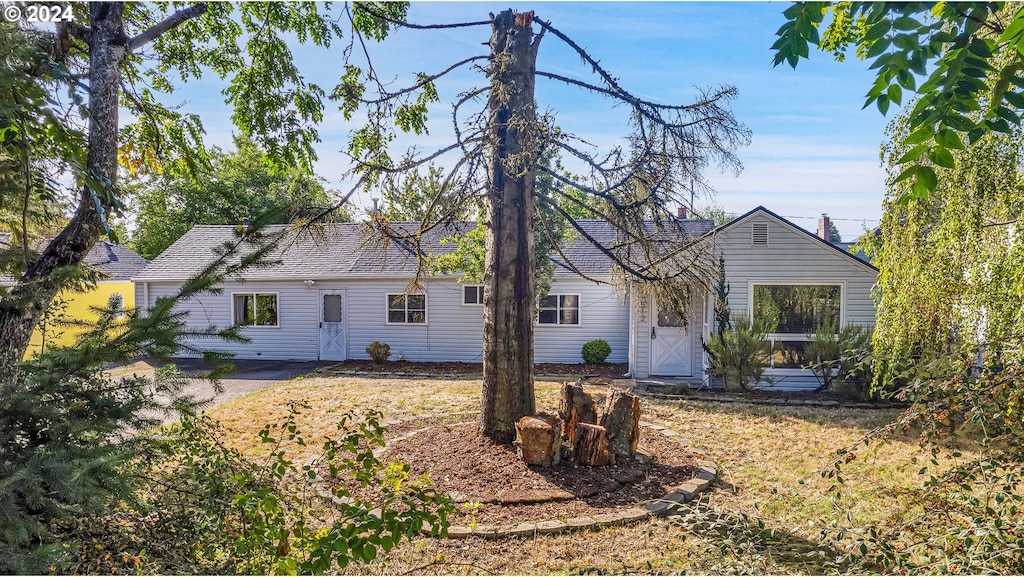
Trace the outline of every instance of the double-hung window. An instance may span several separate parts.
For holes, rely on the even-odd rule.
[[[539,303],[538,324],[547,325],[580,325],[579,294],[551,294],[542,298]]]
[[[387,294],[387,324],[426,324],[427,320],[427,302],[426,295],[422,294]]]
[[[463,285],[463,305],[483,305],[483,285]]]
[[[233,318],[236,325],[274,327],[279,326],[278,293],[232,293]]]
[[[753,319],[767,319],[769,323],[769,338],[771,342],[771,367],[785,369],[799,369],[814,361],[805,357],[804,350],[815,332],[825,327],[838,331],[841,321],[842,284],[753,284]]]

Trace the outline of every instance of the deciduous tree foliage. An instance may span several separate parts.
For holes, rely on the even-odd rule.
[[[379,12],[375,6],[356,4],[352,14],[353,22],[366,18],[409,30],[436,30],[445,28],[490,27],[491,34],[484,53],[470,54],[438,73],[421,73],[404,89],[382,83],[377,74],[369,51],[347,53],[345,84],[338,90],[344,100],[343,111],[353,118],[357,110],[367,114],[368,124],[355,131],[349,151],[361,186],[371,186],[385,176],[410,170],[452,153],[443,190],[456,199],[448,206],[462,206],[465,199],[481,197],[486,200],[484,271],[484,375],[480,426],[484,434],[500,441],[512,441],[516,419],[534,412],[533,377],[533,329],[535,321],[537,250],[535,238],[545,238],[551,247],[557,247],[557,233],[548,230],[544,210],[567,223],[570,232],[602,249],[633,282],[656,282],[669,304],[682,310],[697,287],[706,285],[707,260],[680,248],[681,226],[671,213],[693,181],[700,190],[708,190],[701,174],[712,163],[739,169],[734,149],[749,142],[749,134],[725,106],[737,93],[731,86],[702,91],[692,105],[665,105],[645,100],[625,90],[599,62],[562,32],[532,12],[505,11],[477,21],[431,25],[402,22]],[[538,112],[533,90],[538,82],[558,82],[595,94],[624,107],[631,123],[622,148],[599,152],[570,133],[556,128],[554,119]],[[451,105],[455,139],[448,147],[420,154],[412,151],[398,159],[388,146],[397,130],[423,133],[429,106],[440,99],[436,82],[454,71],[472,65],[486,77],[487,85],[459,94]],[[545,70],[540,48],[544,38],[563,43],[580,57],[597,79],[589,81]],[[542,166],[537,160],[554,150],[586,165],[588,173],[580,180]],[[602,242],[590,236],[575,220],[584,217],[605,219],[618,230],[614,243]],[[552,187],[548,196],[537,189],[541,173],[564,186]],[[454,215],[439,215],[424,225],[414,238]],[[579,193],[600,198],[601,202],[586,202]]]
[[[216,149],[209,155],[211,168],[193,176],[165,174],[148,179],[137,186],[128,186],[133,211],[136,215],[136,227],[129,243],[137,253],[148,259],[154,258],[196,224],[241,224],[245,218],[265,224],[282,224],[304,219],[318,213],[333,203],[319,178],[297,169],[274,169],[266,157],[248,138],[240,137],[235,140],[236,150],[226,153]],[[342,207],[331,216],[338,221],[352,220],[350,214]]]
[[[68,275],[61,273],[79,264],[101,234],[109,232],[110,214],[119,212],[123,203],[118,186],[118,164],[134,172],[198,173],[207,166],[201,119],[166,103],[175,86],[212,73],[229,82],[224,96],[236,127],[281,167],[311,168],[326,96],[326,89],[305,81],[293,59],[285,37],[327,48],[342,35],[332,5],[311,3],[199,3],[183,5],[110,2],[72,5],[73,20],[60,22],[51,30],[2,23],[4,34],[17,39],[8,46],[21,46],[3,62],[5,82],[18,83],[2,101],[15,104],[0,127],[5,139],[16,141],[18,166],[30,176],[41,159],[54,160],[61,171],[74,175],[76,189],[62,192],[73,198],[70,221],[40,253],[31,253],[29,241],[23,245],[23,270],[17,273],[17,283],[0,300],[0,384],[14,387],[18,368],[35,324]],[[365,34],[381,34],[381,24],[365,19],[352,21]],[[405,4],[383,4],[377,9],[390,17],[402,18]],[[123,105],[134,118],[123,125],[118,116]],[[50,182],[52,194],[60,183]]]
[[[877,70],[875,82],[867,93],[866,107],[874,103],[884,115],[891,106],[914,100],[903,142],[908,147],[895,163],[902,168],[895,180],[913,182],[901,198],[922,198],[937,189],[936,167],[952,168],[956,162],[952,151],[962,150],[990,132],[1007,134],[1020,124],[1020,112],[1024,105],[1024,8],[1000,2],[896,2],[804,2],[794,4],[784,11],[786,21],[778,31],[779,40],[773,45],[775,66],[784,62],[796,67],[800,58],[807,58],[812,44],[842,60],[851,48],[858,58],[870,60],[872,69]],[[927,156],[929,163],[914,162]]]

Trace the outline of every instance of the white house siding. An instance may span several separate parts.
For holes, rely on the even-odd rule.
[[[225,327],[231,324],[231,294],[238,292],[278,292],[279,327],[247,327],[242,333],[251,338],[249,343],[231,343],[214,340],[195,341],[191,343],[202,348],[230,352],[241,358],[292,360],[316,360],[319,355],[319,296],[321,290],[345,290],[346,345],[347,357],[351,359],[369,359],[364,348],[377,339],[391,345],[392,360],[482,362],[482,306],[462,305],[463,287],[452,278],[427,282],[427,323],[423,325],[387,324],[386,295],[402,293],[407,287],[407,280],[352,280],[344,281],[318,280],[311,289],[298,280],[258,281],[226,284],[221,295],[206,295],[180,304],[179,308],[189,312],[189,326],[196,328],[210,326]],[[602,337],[613,347],[609,362],[626,362],[628,342],[628,310],[610,287],[582,280],[555,280],[551,294],[580,294],[580,326],[536,326],[535,362],[581,362],[580,352],[584,342]],[[144,283],[136,283],[136,297],[140,307],[150,306],[158,297],[173,295],[179,287],[176,283],[148,282],[149,303],[145,302]]]
[[[223,292],[218,295],[207,294],[179,303],[178,310],[189,312],[188,326],[195,329],[202,329],[211,326],[222,328],[232,325],[232,294],[239,292],[278,293],[279,327],[249,327],[242,330],[242,334],[252,339],[247,343],[234,343],[216,339],[195,339],[188,342],[199,349],[232,352],[240,358],[251,358],[281,360],[317,360],[319,346],[318,291],[309,289],[299,280],[278,282],[270,281],[230,282],[223,285]],[[145,303],[142,287],[144,283],[136,283],[137,306],[148,308],[161,296],[171,296],[178,291],[180,284],[168,282],[149,282],[149,302]]]
[[[628,359],[629,335],[629,308],[618,291],[607,284],[598,284],[587,280],[562,277],[555,280],[549,294],[580,294],[580,325],[536,325],[534,362],[582,363],[581,349],[586,342],[599,338],[608,341],[612,351],[606,362],[625,363]]]
[[[842,285],[841,323],[874,326],[875,312],[872,290],[878,273],[867,264],[841,254],[835,249],[763,213],[755,213],[714,236],[714,249],[725,257],[726,283],[730,286],[729,303],[732,314],[750,315],[752,285],[765,282],[822,283],[836,283]],[[765,375],[775,377],[774,389],[797,390],[817,387],[818,382],[809,371],[779,370],[774,375],[771,369]],[[766,223],[768,227],[768,246],[753,246],[751,240],[751,223]],[[761,386],[770,386],[766,381]]]

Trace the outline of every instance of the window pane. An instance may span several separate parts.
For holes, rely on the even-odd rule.
[[[557,324],[557,311],[553,309],[542,309],[539,314],[539,324]]]
[[[477,299],[477,286],[464,286],[464,304],[479,304],[479,301]]]
[[[255,324],[262,326],[278,326],[277,295],[269,294],[256,294],[255,320]]]
[[[405,310],[405,295],[388,295],[389,309],[392,310]]]
[[[251,325],[254,321],[254,303],[252,294],[236,294],[234,297],[234,323],[238,325]]]
[[[809,334],[825,324],[831,324],[834,328],[839,326],[841,287],[837,285],[754,285],[754,317],[766,316],[774,321],[770,333]]]
[[[657,318],[657,327],[678,327],[682,326],[679,316],[671,309],[666,310],[659,310]]]
[[[425,295],[408,295],[407,300],[409,310],[418,310],[422,311],[426,309],[426,300]]]
[[[341,322],[342,318],[342,306],[341,295],[333,294],[324,295],[323,310],[323,322]]]
[[[410,310],[408,314],[408,322],[415,324],[422,324],[426,323],[426,315],[425,311]]]
[[[393,310],[388,312],[388,322],[395,323],[405,323],[406,319],[404,310],[395,311]]]
[[[560,311],[560,324],[569,324],[574,325],[579,323],[578,309],[564,309]]]
[[[558,295],[549,295],[544,297],[540,301],[540,308],[556,308],[558,303]]]
[[[578,307],[578,295],[560,295],[560,307]]]
[[[123,315],[124,309],[124,298],[122,294],[115,293],[110,295],[108,302],[108,307],[115,316],[119,316]]]
[[[808,343],[805,341],[776,341],[772,344],[771,359],[773,368],[787,368],[798,369],[810,364],[804,353],[806,347]]]

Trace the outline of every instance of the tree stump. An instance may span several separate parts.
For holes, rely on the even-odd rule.
[[[595,403],[590,395],[584,392],[583,387],[579,384],[571,384],[567,382],[562,385],[559,415],[562,421],[562,435],[567,441],[570,447],[575,445],[577,425],[581,423],[597,424],[597,415]]]
[[[616,455],[620,460],[631,459],[637,450],[640,433],[639,423],[640,419],[640,400],[638,396],[612,388],[599,424],[606,429],[610,451]]]
[[[605,428],[594,424],[579,423],[576,428],[576,439],[574,447],[575,463],[593,466],[605,466],[615,462],[615,456],[608,448],[608,440]]]
[[[520,457],[529,465],[548,466],[555,466],[560,462],[561,434],[561,423],[557,417],[546,415],[536,415],[522,417],[515,425],[516,433],[516,438],[514,442]]]

